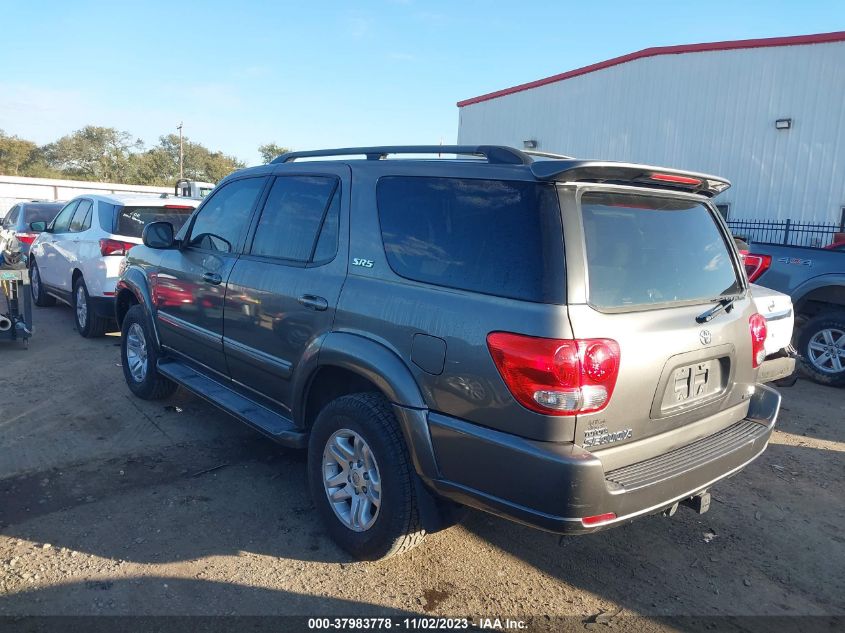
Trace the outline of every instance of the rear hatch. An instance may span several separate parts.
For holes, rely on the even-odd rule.
[[[700,197],[659,191],[637,191],[629,187],[599,188],[587,186],[572,197],[583,227],[584,242],[571,240],[567,231],[567,266],[585,266],[586,284],[570,292],[569,315],[575,338],[611,338],[620,345],[619,377],[606,408],[577,416],[575,442],[589,449],[617,455],[610,466],[624,465],[693,441],[743,418],[747,410],[748,384],[754,383],[749,318],[753,310],[730,236],[711,208]],[[738,296],[729,310],[721,310],[707,322],[699,323],[696,318],[717,304],[717,298]],[[658,436],[662,440],[643,443],[644,450],[624,450],[642,440]]]

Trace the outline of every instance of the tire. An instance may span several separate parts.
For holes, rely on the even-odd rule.
[[[89,338],[94,338],[103,336],[109,324],[109,320],[100,316],[95,313],[83,278],[79,276],[73,285],[73,299],[74,317],[77,330],[82,337]]]
[[[52,296],[47,294],[44,290],[43,285],[37,264],[34,260],[30,267],[30,291],[33,302],[36,306],[43,307],[51,307],[56,305],[56,299]]]
[[[798,351],[803,361],[801,365],[803,373],[812,380],[820,384],[835,386],[845,386],[845,312],[831,312],[818,315],[806,321],[801,330],[798,342]]]
[[[421,525],[409,453],[389,403],[381,394],[360,393],[340,397],[332,401],[321,410],[312,428],[308,448],[308,478],[314,504],[334,541],[358,560],[380,560],[408,551],[422,542],[426,534]],[[346,458],[353,459],[354,450],[346,453],[338,450],[338,438],[350,448],[356,446],[355,435],[365,442],[358,445],[364,457],[351,468],[346,465]],[[356,526],[352,511],[357,496],[362,509]],[[335,489],[323,480],[333,476],[342,480]],[[338,495],[337,510],[329,498],[330,490]],[[349,501],[349,517],[345,520],[341,515]],[[343,460],[331,457],[330,447],[335,448],[334,454],[343,455]],[[326,470],[331,468],[335,469],[331,476]],[[378,498],[377,512],[373,501]]]
[[[156,365],[158,357],[153,338],[151,334],[143,308],[136,304],[129,309],[124,318],[121,333],[121,363],[127,386],[134,395],[145,400],[159,400],[171,396],[177,389],[177,384],[159,374]],[[144,371],[140,373],[132,370],[137,367],[136,360],[140,360],[144,365]],[[137,344],[143,348],[142,354]]]

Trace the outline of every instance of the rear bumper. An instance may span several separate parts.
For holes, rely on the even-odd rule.
[[[115,301],[113,297],[98,297],[89,295],[89,304],[92,308],[94,312],[98,317],[113,320],[115,319]]]
[[[796,365],[796,355],[790,351],[782,350],[782,351],[768,356],[760,366],[758,376],[758,381],[762,383],[767,383],[788,378],[794,374]]]
[[[755,458],[765,449],[774,426],[780,405],[780,394],[768,387],[757,384],[746,418],[712,435],[649,460],[606,472],[599,457],[575,445],[534,441],[503,433],[437,414],[429,414],[428,422],[437,473],[435,478],[423,476],[427,484],[443,497],[529,525],[554,532],[575,534],[593,532],[626,522],[639,516],[659,512],[704,491],[717,482],[736,473]],[[582,518],[613,512],[617,517],[588,527],[582,523]]]

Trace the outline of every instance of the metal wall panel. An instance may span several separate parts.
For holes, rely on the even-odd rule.
[[[4,217],[9,209],[19,202],[33,200],[45,200],[50,201],[59,200],[66,201],[78,195],[93,194],[151,194],[174,193],[174,187],[164,187],[140,185],[131,185],[116,183],[101,183],[85,181],[39,178],[0,175],[0,218]]]
[[[503,144],[521,148],[524,140],[537,139],[538,149],[576,156],[648,163],[716,174],[730,179],[734,186],[716,199],[718,203],[729,203],[731,218],[790,219],[798,221],[839,222],[845,202],[845,42],[675,54],[641,59],[576,77],[459,108],[459,144]],[[792,118],[792,129],[777,130],[774,122],[780,118]]]

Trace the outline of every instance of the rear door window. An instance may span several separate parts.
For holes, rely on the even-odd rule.
[[[81,232],[90,228],[91,213],[93,206],[92,202],[89,200],[81,200],[70,222],[69,227],[69,232]]]
[[[52,229],[54,233],[64,233],[68,231],[68,228],[75,211],[81,201],[75,200],[68,203],[60,212],[54,220]]]
[[[587,256],[590,305],[600,308],[618,308],[687,302],[705,301],[739,291],[741,287],[725,236],[718,226],[712,212],[700,202],[677,198],[606,192],[585,192],[581,199]]]
[[[565,296],[563,249],[560,212],[555,186],[550,183],[473,179],[392,176],[380,178],[377,188],[377,198],[382,237],[388,262],[393,271],[405,278],[446,287],[535,302],[564,303]]]
[[[14,206],[8,213],[3,223],[3,228],[14,228],[17,222],[19,215],[20,206]]]
[[[173,225],[175,233],[183,226],[193,212],[195,207],[187,205],[172,205],[168,206],[125,206],[118,209],[115,233],[119,236],[140,238],[145,226],[151,222],[166,221]]]
[[[250,254],[298,262],[325,261],[334,258],[337,246],[337,231],[339,207],[338,178],[331,176],[284,176],[276,179],[269,194],[256,230]]]

